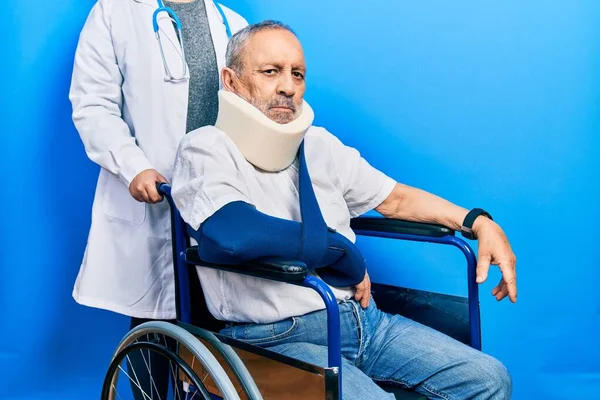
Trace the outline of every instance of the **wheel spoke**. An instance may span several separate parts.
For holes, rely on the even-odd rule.
[[[140,350],[143,359],[145,364],[148,371],[148,374],[150,378],[151,384],[154,389],[156,392],[159,399],[157,400],[162,400],[158,389],[153,378],[151,367],[151,357],[149,348],[148,350],[148,362],[146,359],[144,355],[144,351]],[[152,390],[151,388],[151,392],[153,393]]]
[[[119,393],[114,384],[112,386],[119,399],[123,400],[122,399],[122,398]]]
[[[173,378],[172,383],[173,381],[174,391],[174,395],[175,393],[178,397],[175,398],[181,398],[181,395],[179,391],[179,372],[177,364],[175,367],[177,369],[174,371],[172,363],[170,361],[170,370]]]
[[[141,332],[128,340],[124,339],[117,352],[114,356],[104,381],[102,392],[102,400],[121,400],[131,398],[131,392],[136,399],[147,400],[163,400],[163,394],[174,400],[211,400],[213,396],[205,384],[209,383],[212,388],[212,380],[227,379],[218,374],[218,379],[210,374],[212,364],[204,365],[205,361],[201,357],[207,349],[202,349],[201,345],[192,344],[189,350],[182,340],[178,340],[178,335],[172,336],[159,328],[155,334],[149,331]],[[236,399],[240,394],[239,386],[234,390],[232,386],[229,391]],[[170,364],[167,370],[163,363],[163,359]],[[119,381],[119,374],[127,378]],[[168,385],[163,388],[163,381]]]
[[[141,387],[140,383],[139,385],[139,379],[138,381],[136,376],[136,378],[137,382],[133,380],[127,372],[120,366],[118,368],[131,380],[142,393],[142,394],[144,397],[144,399],[149,398],[147,399],[151,400],[153,399],[149,396],[147,394]],[[127,356],[127,360],[129,361],[129,356]],[[134,372],[134,377],[135,375],[135,369]]]

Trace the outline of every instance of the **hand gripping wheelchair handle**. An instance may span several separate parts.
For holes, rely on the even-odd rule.
[[[158,193],[164,197],[166,195],[170,196],[171,190],[171,188],[169,184],[165,182],[157,182],[155,183]]]

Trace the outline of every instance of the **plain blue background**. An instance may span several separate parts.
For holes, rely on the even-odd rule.
[[[324,125],[348,144],[357,147],[370,162],[402,182],[420,187],[467,207],[481,206],[489,210],[506,230],[518,259],[518,304],[497,303],[489,293],[500,277],[496,269],[481,288],[484,350],[505,362],[514,376],[514,399],[598,398],[600,391],[600,305],[597,243],[600,129],[600,1],[527,1],[323,1],[225,0],[251,22],[268,18],[279,19],[291,25],[303,40],[309,69],[307,99],[317,111],[317,124]],[[12,1],[2,26],[0,170],[2,174],[0,249],[0,399],[96,399],[111,352],[127,329],[127,318],[75,305],[70,295],[85,245],[97,169],[86,157],[70,118],[70,106],[67,96],[77,35],[94,1],[90,0]],[[465,285],[463,261],[456,251],[424,245],[406,245],[362,240],[374,278],[414,287],[463,294]]]

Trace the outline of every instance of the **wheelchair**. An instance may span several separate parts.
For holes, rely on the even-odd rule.
[[[116,348],[103,383],[101,400],[129,399],[132,391],[139,390],[138,398],[149,400],[164,398],[156,393],[159,379],[169,379],[168,398],[189,400],[194,399],[258,400],[263,399],[320,399],[335,400],[342,399],[341,384],[343,377],[338,303],[331,290],[324,282],[310,274],[304,263],[292,260],[259,260],[242,265],[218,265],[205,262],[200,259],[196,246],[192,246],[183,221],[174,203],[169,184],[157,184],[160,194],[167,199],[171,213],[172,237],[172,252],[175,272],[176,322],[151,321],[134,328],[127,333]],[[319,294],[325,304],[327,316],[328,362],[326,367],[310,364],[218,333],[226,324],[214,318],[208,310],[196,270],[198,266],[311,288]],[[475,280],[476,257],[471,247],[450,229],[444,226],[365,216],[352,219],[351,226],[356,235],[448,245],[458,248],[464,254],[467,264],[468,298],[457,297],[468,310],[468,331],[463,342],[481,351],[481,337],[478,287]],[[401,387],[380,385],[385,391],[393,393],[396,399],[425,399],[421,395]],[[152,376],[151,353],[168,362],[169,367],[165,372],[170,376]],[[393,287],[372,283],[372,293],[380,309],[387,311],[377,297],[377,293],[393,293]],[[133,369],[130,358],[135,354],[141,355],[147,368],[143,371]]]

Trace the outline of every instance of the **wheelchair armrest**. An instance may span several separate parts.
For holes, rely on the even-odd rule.
[[[361,234],[361,231],[383,232],[405,234],[420,236],[436,237],[455,236],[455,231],[445,226],[441,225],[426,223],[421,223],[409,221],[394,219],[375,217],[359,217],[351,219],[351,227],[357,234]]]
[[[225,271],[262,278],[270,280],[288,283],[300,283],[304,281],[308,274],[307,266],[303,262],[291,260],[286,260],[274,258],[267,258],[237,265],[215,264],[206,262],[200,258],[197,246],[192,246],[186,249],[185,257],[187,262],[194,265]]]

